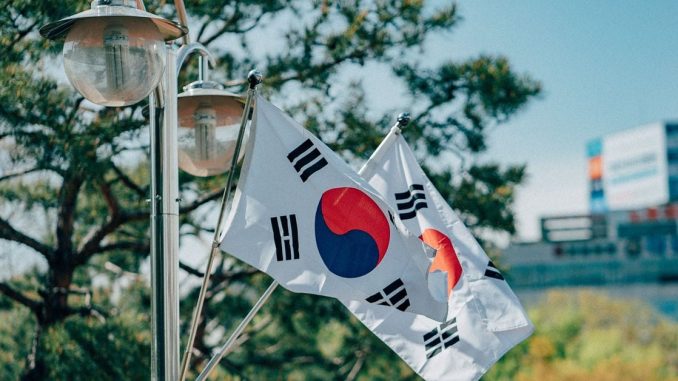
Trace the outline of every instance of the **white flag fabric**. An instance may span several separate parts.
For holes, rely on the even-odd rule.
[[[291,291],[316,294],[386,306],[391,310],[406,311],[425,315],[438,321],[444,321],[448,310],[446,300],[436,300],[429,291],[428,280],[430,261],[420,240],[407,231],[378,193],[330,149],[280,110],[261,97],[257,97],[255,115],[241,175],[220,247],[228,253],[267,273]]]
[[[449,306],[447,321],[442,322],[357,301],[342,301],[360,320],[426,380],[477,380],[508,350],[528,337],[535,330],[517,298],[475,239],[427,178],[405,140],[399,134],[393,143],[383,149],[378,158],[371,158],[361,174],[396,210],[408,230],[419,235],[422,240],[437,250],[431,272],[446,274]]]

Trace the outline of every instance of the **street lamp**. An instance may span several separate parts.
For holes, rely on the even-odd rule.
[[[129,0],[96,0],[91,2],[91,9],[46,25],[40,28],[41,35],[49,39],[65,39],[63,51],[65,72],[71,84],[86,98],[96,104],[115,107],[131,105],[147,97],[158,84],[162,76],[166,54],[165,43],[183,36],[189,31],[186,27],[147,12],[137,9],[135,1]]]
[[[234,153],[239,130],[237,125],[243,113],[244,105],[242,97],[224,90],[222,85],[208,79],[208,67],[207,62],[212,62],[207,51],[203,49],[196,48],[202,54],[200,68],[200,79],[184,87],[184,92],[178,95],[178,119],[179,129],[178,133],[179,163],[179,168],[192,175],[202,177],[217,175],[227,171]]]
[[[40,34],[47,39],[64,39],[64,66],[70,82],[85,98],[99,105],[118,107],[134,104],[149,95],[149,108],[151,152],[151,247],[152,331],[151,378],[158,381],[179,380],[179,331],[178,254],[179,210],[177,143],[179,119],[183,129],[194,129],[192,144],[183,147],[184,154],[190,149],[200,159],[191,161],[193,174],[205,176],[225,172],[229,154],[221,152],[219,148],[228,148],[229,139],[220,139],[216,128],[231,124],[243,114],[232,155],[231,168],[235,167],[254,90],[261,78],[250,73],[250,88],[244,108],[241,98],[225,91],[217,84],[208,80],[208,60],[212,60],[208,51],[198,43],[189,44],[184,36],[185,45],[178,50],[174,45],[164,43],[186,35],[189,30],[184,26],[144,11],[143,0],[93,0],[91,9],[41,27]],[[193,51],[201,54],[200,80],[188,86],[186,91],[177,97],[178,69]],[[182,0],[174,0],[182,23],[186,24],[185,10]],[[225,191],[219,225],[223,214],[223,203],[229,196]],[[227,189],[233,183],[230,171]],[[180,102],[182,111],[177,111]]]
[[[188,31],[186,27],[136,8],[136,2],[129,0],[93,0],[91,9],[41,27],[40,32],[43,37],[51,39],[66,39],[64,46],[64,64],[69,80],[83,96],[94,103],[106,106],[122,106],[132,104],[151,94],[149,101],[151,160],[151,321],[152,332],[151,355],[151,379],[157,381],[173,381],[179,378],[179,338],[178,267],[178,182],[176,146],[176,52],[171,44],[168,50],[164,43],[185,35]]]

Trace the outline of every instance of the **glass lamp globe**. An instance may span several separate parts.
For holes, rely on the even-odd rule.
[[[164,68],[165,52],[165,41],[175,39],[183,35],[188,31],[185,27],[155,15],[135,8],[135,2],[130,0],[94,0],[91,9],[41,27],[40,32],[45,38],[56,39],[66,38],[63,49],[64,67],[69,81],[85,98],[99,105],[116,107],[130,105],[138,102],[150,94],[160,81]]]
[[[158,83],[163,73],[166,52],[164,40],[153,23],[142,19],[127,19],[119,17],[109,17],[103,20],[89,19],[78,21],[67,35],[63,50],[65,72],[72,85],[86,98],[94,103],[113,107],[130,105],[138,102],[148,96]]]
[[[199,81],[186,86],[186,91],[178,95],[178,110],[179,128],[178,132],[179,168],[192,175],[200,177],[214,176],[228,171],[234,154],[240,122],[244,108],[242,97],[223,90],[219,84],[209,81],[204,82]],[[240,160],[244,151],[241,151]]]

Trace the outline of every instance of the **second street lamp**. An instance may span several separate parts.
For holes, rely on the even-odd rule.
[[[238,123],[243,113],[244,104],[241,96],[223,90],[223,86],[213,81],[207,80],[208,69],[206,65],[201,65],[201,80],[193,82],[184,87],[184,92],[178,95],[178,113],[179,135],[178,139],[179,157],[179,168],[192,175],[201,177],[217,175],[226,172],[229,168],[237,141],[238,129]],[[201,62],[207,62],[206,57],[202,57]]]

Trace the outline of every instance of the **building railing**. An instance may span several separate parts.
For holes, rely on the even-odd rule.
[[[521,288],[540,288],[570,286],[594,286],[633,283],[678,283],[678,258],[641,258],[633,260],[603,259],[596,261],[537,264],[515,264],[509,270],[507,276],[512,287]]]

